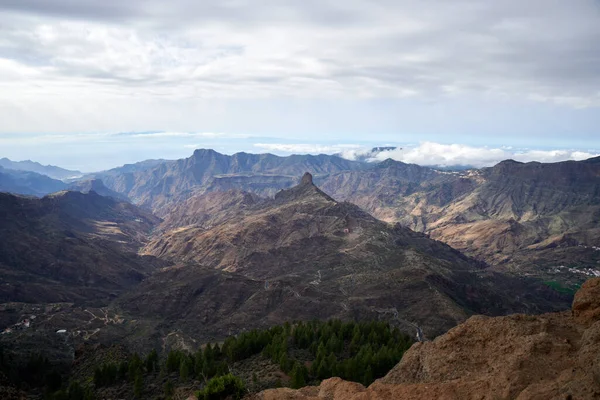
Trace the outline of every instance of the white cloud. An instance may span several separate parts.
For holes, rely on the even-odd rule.
[[[277,152],[287,154],[338,154],[342,157],[349,160],[366,160],[370,162],[378,162],[389,158],[407,163],[412,163],[421,165],[447,167],[456,166],[464,166],[483,167],[492,166],[503,160],[510,159],[522,162],[538,161],[548,163],[569,160],[582,160],[595,157],[600,155],[600,151],[561,150],[516,149],[510,146],[497,147],[473,146],[461,144],[444,144],[433,142],[423,142],[417,145],[409,145],[392,150],[378,151],[373,151],[373,147],[356,144],[329,144],[261,143],[254,144],[255,147],[265,151]]]
[[[499,148],[470,146],[461,144],[443,144],[432,142],[423,142],[417,146],[381,152],[374,157],[373,161],[381,161],[389,158],[407,163],[444,167],[453,166],[468,166],[481,167],[492,166],[503,160],[510,159],[522,162],[536,161],[549,163],[570,160],[582,160],[598,156],[600,152],[594,151],[564,150],[516,150],[509,147]]]

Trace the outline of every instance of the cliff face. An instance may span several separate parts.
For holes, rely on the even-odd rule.
[[[366,388],[361,385],[335,378],[324,381],[319,387],[309,387],[296,391],[289,389],[272,389],[260,393],[254,398],[263,400],[280,399],[321,399],[346,400],[381,399],[541,399],[589,399],[600,398],[600,277],[587,281],[576,295],[571,311],[534,316],[516,315],[494,318],[475,316],[431,342],[417,343],[405,354],[403,360],[385,377]]]

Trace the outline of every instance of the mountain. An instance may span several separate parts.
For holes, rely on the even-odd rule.
[[[599,274],[600,248],[598,225],[600,218],[598,186],[600,162],[596,159],[549,164],[539,163],[523,163],[507,160],[491,168],[448,171],[399,162],[389,159],[379,163],[352,162],[335,156],[301,156],[279,157],[273,155],[239,153],[229,156],[202,148],[186,159],[141,165],[130,172],[114,171],[113,175],[102,177],[107,187],[130,198],[133,202],[166,218],[188,198],[209,193],[235,191],[250,192],[262,197],[273,197],[280,189],[288,189],[295,185],[296,176],[307,170],[313,173],[315,182],[336,200],[352,202],[385,222],[398,223],[449,244],[464,253],[503,271],[522,275],[533,274],[559,290],[572,293],[587,277]]]
[[[166,232],[183,227],[190,226],[199,227],[205,229],[238,217],[241,211],[247,207],[251,207],[264,200],[255,194],[238,190],[209,192],[201,195],[195,195],[183,202],[175,204],[169,211],[157,230],[161,232]]]
[[[87,174],[80,178],[84,180],[97,179],[105,181],[112,181],[121,175],[126,174],[131,174],[137,172],[141,172],[155,167],[161,164],[167,164],[173,162],[169,160],[159,159],[150,159],[139,162],[131,164],[126,164],[122,166],[103,171]]]
[[[419,325],[426,335],[434,336],[455,325],[474,313],[498,314],[517,310],[534,312],[565,306],[570,297],[557,298],[551,290],[530,280],[513,278],[485,271],[485,267],[446,245],[398,225],[393,227],[374,218],[353,204],[337,202],[314,185],[310,174],[305,174],[300,184],[280,192],[272,199],[258,199],[253,195],[239,192],[220,195],[211,193],[192,197],[185,204],[191,209],[180,209],[156,229],[154,237],[144,248],[144,253],[177,264],[175,268],[159,271],[118,300],[119,312],[155,320],[168,320],[172,328],[188,337],[218,338],[224,333],[289,321],[333,318],[352,319],[393,319],[408,331]]]
[[[50,165],[43,165],[39,163],[28,160],[24,161],[12,161],[7,158],[0,158],[0,167],[13,170],[22,171],[34,172],[38,174],[45,175],[51,178],[59,180],[63,180],[75,178],[84,175],[79,171],[69,170]]]
[[[231,156],[218,153],[213,150],[198,149],[190,158],[161,163],[151,168],[118,174],[109,178],[99,176],[110,189],[125,195],[136,204],[153,210],[165,216],[164,207],[187,198],[197,191],[212,191],[238,184],[237,189],[246,189],[249,185],[259,194],[270,194],[282,188],[291,186],[296,177],[306,171],[321,175],[347,170],[351,170],[363,168],[363,164],[328,155],[294,155],[287,157],[281,157],[270,154],[259,154],[237,153]],[[240,182],[247,186],[240,188]],[[232,178],[236,183],[227,182]]]
[[[354,202],[377,217],[392,223],[398,222],[412,229],[429,234],[433,238],[445,242],[465,253],[487,263],[515,273],[537,275],[548,281],[559,281],[572,288],[594,274],[599,274],[600,249],[600,164],[593,159],[585,161],[570,161],[550,164],[536,163],[523,163],[507,160],[491,168],[458,172],[439,171],[429,168],[388,160],[361,172],[350,171],[328,176],[321,184],[334,198]]]
[[[92,191],[87,194],[65,191],[39,199],[0,193],[0,273],[4,279],[0,289],[0,300],[5,301],[46,302],[71,301],[89,301],[101,303],[138,283],[160,264],[149,257],[137,256],[137,250],[145,241],[148,233],[158,223],[158,219],[132,205],[101,196]]]
[[[51,193],[65,189],[66,185],[61,181],[50,178],[47,176],[32,172],[6,169],[0,166],[0,192],[5,192],[26,195],[36,196],[40,197],[45,195]]]
[[[110,197],[116,200],[123,201],[129,201],[129,199],[125,196],[112,190],[108,189],[100,179],[92,179],[88,180],[81,180],[71,184],[67,190],[76,191],[84,193],[88,193],[92,191],[102,196]]]
[[[423,399],[590,399],[597,398],[600,391],[600,364],[599,360],[600,346],[600,279],[593,279],[586,282],[577,294],[571,311],[537,316],[514,315],[494,318],[476,316],[439,337],[434,342],[415,343],[404,356],[401,362],[384,377],[366,388],[359,384],[334,378],[323,381],[319,387],[305,387],[297,391],[286,388],[267,390],[249,398],[255,400],[301,400],[305,399],[356,400],[369,398],[418,400]]]

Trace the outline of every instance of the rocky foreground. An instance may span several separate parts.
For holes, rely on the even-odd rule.
[[[297,390],[285,388],[266,390],[254,396],[253,400],[310,399],[351,400],[400,399],[404,400],[421,399],[593,399],[600,398],[600,277],[586,282],[576,294],[571,311],[534,316],[520,315],[493,318],[481,316],[475,316],[431,342],[414,344],[397,366],[384,377],[366,388],[359,384],[334,378],[323,381],[319,387],[307,387]]]

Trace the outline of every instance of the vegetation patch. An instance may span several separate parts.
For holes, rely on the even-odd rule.
[[[155,349],[143,357],[134,353],[119,362],[108,361],[97,365],[91,377],[76,380],[64,371],[54,371],[52,365],[42,357],[36,357],[18,371],[12,370],[14,366],[5,359],[0,365],[5,376],[16,377],[15,385],[29,387],[38,386],[48,400],[90,400],[112,397],[145,399],[150,398],[170,399],[180,392],[195,393],[199,399],[237,399],[248,393],[271,387],[289,386],[295,388],[316,384],[323,380],[334,376],[368,385],[378,378],[383,376],[400,361],[404,353],[412,344],[411,338],[385,322],[343,322],[338,319],[325,322],[320,321],[289,323],[262,330],[254,330],[229,337],[223,343],[208,343],[194,353],[175,350],[161,356]],[[32,382],[24,379],[28,376],[46,376],[44,380]],[[31,374],[41,368],[45,374]]]
[[[560,293],[567,294],[573,296],[577,291],[580,287],[582,285],[575,285],[571,287],[567,287],[562,285],[560,282],[554,281],[545,281],[544,284],[556,291]]]

